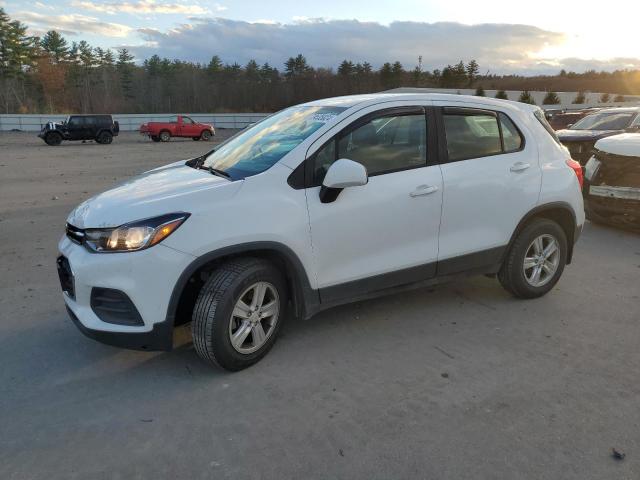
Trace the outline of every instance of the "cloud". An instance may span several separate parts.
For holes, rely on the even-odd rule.
[[[249,22],[218,18],[189,17],[191,23],[181,25],[167,32],[146,29],[138,31],[143,37],[154,44],[132,48],[139,57],[146,57],[152,54],[201,62],[207,61],[216,53],[229,62],[237,61],[243,63],[251,59],[280,66],[289,57],[302,52],[313,66],[336,67],[344,58],[356,61],[367,61],[378,67],[385,62],[399,60],[407,69],[417,65],[418,56],[422,56],[425,68],[440,68],[449,63],[476,58],[484,71],[505,72],[528,68],[537,61],[535,54],[550,46],[561,44],[565,35],[526,25],[500,24],[465,25],[452,22],[429,23],[398,21],[385,25],[373,22],[298,18],[291,24],[264,22]]]
[[[132,28],[126,25],[115,23],[104,22],[96,18],[77,14],[59,15],[53,15],[22,11],[17,13],[16,17],[29,25],[33,30],[38,31],[54,29],[59,31],[68,35],[76,35],[80,32],[85,33],[91,33],[108,37],[125,37],[131,33]]]
[[[190,3],[186,4],[157,2],[156,0],[140,0],[131,2],[125,1],[101,2],[94,2],[86,0],[73,0],[70,4],[74,7],[101,13],[113,14],[120,13],[147,14],[151,13],[158,14],[193,15],[198,15],[209,14],[213,12],[223,12],[227,8],[219,4],[214,4],[209,8],[205,8],[195,3]]]

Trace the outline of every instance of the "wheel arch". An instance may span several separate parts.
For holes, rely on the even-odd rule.
[[[569,203],[563,202],[553,202],[546,204],[540,205],[529,211],[521,220],[512,235],[506,252],[508,252],[519,233],[533,220],[539,218],[544,218],[552,220],[560,225],[564,231],[567,239],[567,264],[571,264],[575,241],[577,241],[577,222],[575,212]]]
[[[311,288],[308,276],[301,261],[295,253],[287,246],[276,242],[252,242],[218,249],[200,256],[190,263],[182,273],[174,286],[167,310],[166,322],[173,326],[190,322],[193,307],[199,291],[211,271],[228,259],[243,256],[263,258],[273,262],[281,271],[285,277],[296,316],[300,318],[308,318],[316,310],[319,303],[319,297],[317,292]]]

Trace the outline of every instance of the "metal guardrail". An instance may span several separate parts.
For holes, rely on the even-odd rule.
[[[0,116],[0,131],[25,131],[32,132],[39,131],[43,125],[50,121],[58,122],[66,119],[68,115],[51,114],[53,115],[39,114],[35,115],[4,114]],[[188,114],[194,121],[213,124],[215,128],[239,129],[261,120],[270,114],[263,113],[233,113],[231,114]],[[152,121],[167,121],[176,114],[112,114],[114,120],[119,122],[121,131],[137,131],[141,124]]]

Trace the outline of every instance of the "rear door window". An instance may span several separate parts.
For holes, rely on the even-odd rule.
[[[480,110],[466,109],[445,109],[444,122],[447,149],[449,161],[457,161],[493,155],[502,153],[502,145],[497,115]]]

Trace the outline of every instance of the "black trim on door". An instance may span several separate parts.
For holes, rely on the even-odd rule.
[[[322,303],[330,303],[346,299],[356,298],[378,292],[391,288],[414,283],[434,277],[436,273],[437,262],[433,262],[427,264],[365,278],[320,289],[320,297]]]

